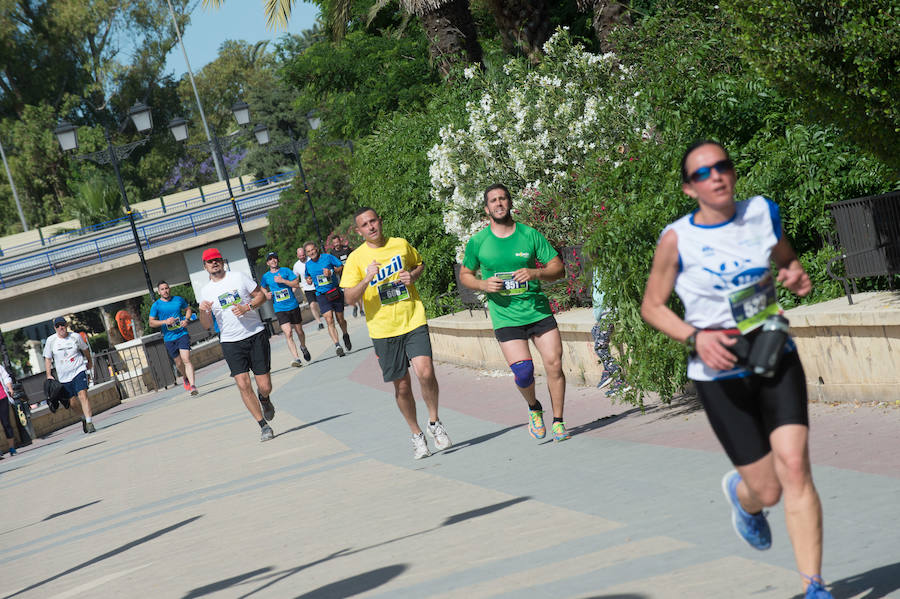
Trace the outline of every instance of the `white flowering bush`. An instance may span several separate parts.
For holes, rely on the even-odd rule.
[[[626,133],[646,129],[645,120],[640,118],[630,70],[619,62],[614,54],[593,54],[573,42],[565,29],[559,29],[544,46],[545,57],[540,65],[534,66],[523,59],[512,59],[504,65],[502,72],[487,76],[476,67],[465,68],[466,85],[477,86],[481,93],[479,101],[467,103],[468,123],[465,128],[446,126],[440,129],[440,141],[429,150],[431,197],[443,205],[446,231],[460,240],[456,258],[461,261],[464,245],[471,236],[484,226],[483,191],[490,183],[504,183],[513,192],[515,208],[528,220],[528,208],[538,196],[564,198],[575,192],[574,174],[592,155],[621,145]]]

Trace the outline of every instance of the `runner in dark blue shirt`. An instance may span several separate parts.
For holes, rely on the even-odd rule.
[[[339,259],[329,254],[320,254],[319,249],[313,242],[307,242],[304,247],[307,256],[306,269],[307,282],[316,286],[316,296],[322,315],[326,320],[329,333],[335,345],[336,354],[340,357],[345,355],[344,349],[340,346],[335,325],[335,318],[342,330],[344,345],[348,352],[352,347],[346,321],[344,317],[344,302],[343,293],[338,284],[338,276],[343,269],[343,265]]]

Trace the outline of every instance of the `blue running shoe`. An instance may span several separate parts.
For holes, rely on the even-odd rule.
[[[805,599],[833,599],[832,594],[824,588],[824,582],[819,575],[808,578],[809,582],[805,595]]]
[[[756,549],[765,550],[771,548],[771,531],[765,516],[762,512],[752,515],[746,512],[740,504],[736,490],[741,478],[735,469],[725,474],[722,480],[722,489],[732,508],[732,521],[734,529],[738,536],[747,542]]]

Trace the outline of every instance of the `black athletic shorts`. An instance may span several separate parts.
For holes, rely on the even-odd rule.
[[[432,357],[432,351],[427,323],[418,327],[402,335],[386,338],[372,339],[375,353],[382,371],[384,382],[390,382],[401,379],[407,374],[411,358],[422,356]]]
[[[503,342],[517,339],[526,340],[551,330],[558,328],[557,322],[554,316],[551,315],[536,322],[520,326],[512,326],[495,329],[495,336],[499,342]]]
[[[264,330],[247,338],[238,341],[221,343],[224,356],[232,377],[251,371],[256,375],[266,374],[270,371],[271,361],[270,343],[267,332]]]
[[[314,303],[317,303],[317,298],[315,289],[310,290],[304,290],[304,294],[308,303],[311,305]]]
[[[808,400],[804,371],[797,351],[784,355],[774,378],[766,378],[756,375],[739,378],[714,381],[695,381],[698,394],[714,432],[734,465],[743,466],[759,460],[771,451],[769,439],[772,432],[780,426],[791,424],[809,425],[807,406]]]
[[[284,311],[276,311],[275,314],[280,326],[281,325],[286,324],[302,324],[302,317],[300,307],[293,308],[295,309]]]

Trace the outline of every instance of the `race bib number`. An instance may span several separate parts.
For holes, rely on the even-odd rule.
[[[290,291],[287,289],[276,289],[273,294],[274,300],[277,302],[288,300],[290,296]]]
[[[175,325],[167,325],[166,327],[167,331],[171,332],[173,331],[177,331],[183,328],[182,323],[181,325],[182,320],[178,320]]]
[[[495,273],[495,276],[503,281],[504,289],[498,292],[501,295],[511,296],[514,295],[518,295],[526,292],[528,288],[528,282],[521,282],[514,280],[514,272],[503,272],[499,273]]]
[[[316,282],[318,286],[325,286],[331,284],[331,277],[327,276],[323,274],[316,275]]]
[[[378,293],[382,305],[389,305],[400,301],[409,299],[410,295],[409,291],[405,285],[400,281],[391,281],[378,286]]]
[[[240,303],[242,301],[239,293],[235,292],[228,292],[218,296],[218,301],[222,310],[226,310],[228,308]]]
[[[781,308],[777,302],[774,282],[771,275],[767,275],[754,284],[731,293],[728,297],[733,317],[739,331],[743,334],[747,334],[762,325],[764,320],[770,316],[780,313]]]

